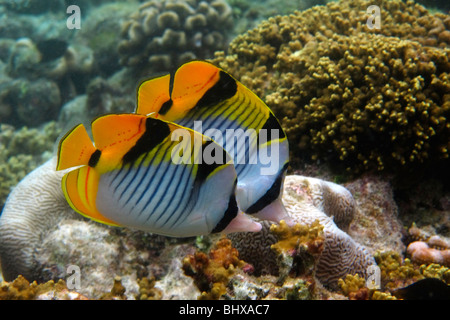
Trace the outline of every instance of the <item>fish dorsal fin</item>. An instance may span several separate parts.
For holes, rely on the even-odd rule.
[[[58,153],[58,159],[57,166],[56,170],[62,170],[74,167],[83,165],[87,165],[92,153],[96,150],[85,128],[82,124],[79,124],[66,134],[61,140],[59,144]]]
[[[161,109],[164,104],[170,101],[170,74],[168,74],[163,76],[150,79],[146,81],[142,82],[138,89],[137,94],[137,102],[136,113],[138,114],[147,115],[154,112],[158,113]]]
[[[202,61],[193,61],[185,64],[180,67],[175,74],[172,94],[171,94],[173,105],[169,111],[166,119],[173,121],[180,118],[195,106],[203,98],[207,91],[213,87],[220,80],[220,69],[210,63]]]
[[[135,114],[109,114],[96,118],[92,123],[92,133],[95,145],[102,153],[102,157],[107,157],[110,155],[116,159],[121,159],[131,147],[135,145],[139,138],[144,134],[146,127],[146,116]]]

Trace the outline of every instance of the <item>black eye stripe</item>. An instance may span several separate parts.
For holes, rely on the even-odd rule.
[[[91,156],[88,162],[88,166],[93,167],[95,167],[97,164],[99,160],[101,155],[101,151],[98,149],[96,149],[96,150]]]

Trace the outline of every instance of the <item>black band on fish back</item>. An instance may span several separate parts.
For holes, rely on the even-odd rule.
[[[238,208],[237,203],[234,192],[230,197],[227,210],[225,212],[223,217],[215,227],[212,231],[212,233],[218,233],[224,230],[232,220],[236,217],[238,213]]]

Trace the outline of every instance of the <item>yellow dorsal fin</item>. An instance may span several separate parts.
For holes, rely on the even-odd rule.
[[[138,114],[147,115],[154,112],[158,113],[164,103],[170,100],[169,85],[170,87],[170,74],[155,78],[145,81],[139,86],[137,94],[137,102],[136,113]]]
[[[182,65],[177,71],[175,75],[172,95],[173,105],[169,111],[165,119],[172,121],[180,118],[196,105],[196,104],[210,88],[216,84],[220,77],[219,72],[221,70],[210,63],[202,61],[193,61]]]
[[[95,199],[98,189],[98,175],[95,170],[87,166],[68,172],[62,179],[62,188],[65,196],[69,204],[75,211],[84,216],[93,220],[110,225],[117,226],[117,223],[104,217],[95,207]]]
[[[96,150],[85,128],[82,124],[79,124],[66,134],[61,140],[59,144],[58,155],[58,159],[57,166],[56,170],[62,170],[82,165],[87,165],[92,153]]]
[[[109,155],[113,155],[115,159],[121,159],[144,133],[146,124],[146,116],[135,114],[112,114],[99,117],[92,122],[92,133],[95,145],[102,153],[102,157]]]

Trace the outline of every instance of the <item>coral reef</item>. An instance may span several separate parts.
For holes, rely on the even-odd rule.
[[[76,291],[68,289],[67,285],[64,280],[60,279],[56,282],[52,280],[41,284],[38,284],[35,280],[31,283],[21,275],[20,275],[11,282],[0,282],[0,300],[89,300],[90,298],[83,295]],[[114,282],[110,291],[103,294],[99,297],[99,300],[126,300],[129,298],[125,295],[126,289],[122,284],[122,280],[120,276],[114,277]],[[154,282],[150,281],[146,278],[139,280],[141,294],[138,298],[142,299],[146,299],[150,296],[157,298],[161,296],[158,289],[153,288]]]
[[[155,288],[155,278],[153,277],[151,278],[144,278],[138,281],[139,287],[139,295],[135,296],[137,300],[158,300],[162,298],[162,292],[159,288]]]
[[[315,270],[315,275],[322,284],[336,288],[338,279],[343,277],[347,274],[359,274],[365,277],[368,267],[375,263],[369,252],[362,246],[356,242],[346,233],[336,226],[340,225],[344,229],[348,226],[349,220],[346,215],[353,216],[354,207],[354,201],[348,190],[336,184],[313,178],[298,176],[286,176],[283,194],[283,203],[295,223],[315,228],[317,221],[323,226],[323,233],[324,241],[318,247],[321,251]],[[277,241],[277,236],[267,236],[271,227],[270,223],[264,221],[262,233],[240,233],[228,235],[239,252],[241,259],[255,266],[256,274],[260,273],[279,274],[279,269],[276,257],[271,248]],[[334,213],[334,221],[330,214],[325,209]],[[326,204],[334,204],[330,206]]]
[[[120,70],[122,66],[118,63],[120,59],[118,51],[117,44],[120,40],[121,25],[128,17],[132,13],[138,9],[139,5],[137,1],[117,1],[100,5],[96,4],[95,6],[87,11],[87,15],[83,20],[83,26],[76,35],[73,43],[81,44],[91,49],[93,53],[93,74],[96,76],[107,77]]]
[[[28,173],[50,157],[56,139],[60,133],[58,125],[54,122],[49,122],[40,129],[23,127],[18,130],[14,130],[14,127],[6,124],[0,124],[0,208],[2,208],[8,195],[13,187]]]
[[[384,1],[380,3],[383,26],[379,29],[369,29],[366,24],[369,15],[365,12],[371,1],[348,1],[344,0],[285,16],[278,16],[263,22],[256,28],[234,39],[229,48],[227,57],[222,53],[217,54],[214,62],[237,77],[266,101],[281,121],[290,141],[294,163],[304,160],[319,160],[329,162],[352,173],[356,173],[369,170],[395,172],[400,168],[409,168],[436,161],[448,161],[450,128],[447,121],[450,111],[450,88],[448,76],[450,65],[448,60],[450,42],[447,36],[450,20],[448,15],[437,13],[433,15],[421,6],[411,1]]]
[[[61,23],[66,17],[66,6],[54,12],[46,12],[41,15],[31,15],[5,9],[0,4],[0,11],[3,17],[0,21],[0,28],[3,32],[0,41],[0,112],[1,121],[18,126],[38,126],[44,121],[56,119],[62,105],[81,94],[84,94],[90,81],[97,76],[108,77],[121,69],[117,47],[120,37],[121,22],[140,5],[137,1],[118,2],[109,0],[94,4],[85,3],[82,9],[83,21],[81,30],[70,30]],[[126,94],[132,96],[132,90]]]
[[[126,289],[122,284],[122,280],[121,277],[117,276],[114,279],[114,283],[112,288],[110,292],[106,293],[100,297],[100,300],[126,300],[127,296],[125,295]]]
[[[59,177],[55,175],[54,164],[51,160],[26,177],[11,194],[0,221],[0,254],[5,280],[13,281],[18,274],[28,274],[27,279],[46,281],[50,279],[67,279],[66,266],[77,265],[82,271],[80,295],[94,299],[106,298],[119,299],[193,299],[197,298],[220,299],[340,299],[344,297],[321,288],[321,283],[337,290],[339,286],[345,297],[353,299],[392,299],[391,290],[404,287],[421,279],[433,277],[449,283],[450,272],[448,267],[436,264],[418,264],[394,251],[377,253],[375,259],[381,271],[381,288],[376,290],[366,288],[362,282],[368,267],[374,263],[372,256],[344,232],[322,211],[332,196],[335,210],[342,203],[348,203],[335,212],[336,221],[344,230],[353,224],[339,212],[352,206],[352,211],[358,210],[358,205],[353,202],[344,188],[316,179],[293,176],[286,177],[283,199],[287,209],[299,224],[290,227],[283,222],[278,225],[264,222],[264,229],[260,236],[251,238],[249,233],[229,235],[232,241],[222,238],[216,244],[214,239],[187,239],[175,240],[131,230],[113,228],[83,219],[68,208],[59,187]],[[423,241],[434,239],[431,235],[413,229],[413,233]],[[195,248],[198,244],[209,253],[204,253]],[[120,275],[120,281],[106,275]],[[210,242],[215,243],[212,249],[208,249]],[[111,287],[115,293],[111,295]]]
[[[417,227],[417,226],[414,222],[409,229],[406,239],[409,243],[407,247],[406,252],[409,257],[414,263],[421,264],[441,264],[439,265],[450,267],[450,240],[444,236],[436,234],[436,230],[429,226],[422,228]]]
[[[405,245],[402,238],[403,224],[399,216],[399,210],[395,200],[393,188],[389,178],[379,176],[372,174],[364,174],[358,178],[347,182],[344,185],[352,194],[355,200],[356,208],[353,219],[348,231],[349,235],[358,242],[370,248],[373,253],[379,250],[385,251],[390,250],[400,252],[405,251]]]
[[[61,0],[51,0],[45,3],[40,1],[30,0],[17,0],[15,1],[5,1],[1,3],[1,4],[6,6],[9,10],[21,13],[32,14],[40,14],[52,10],[65,10],[65,1]]]
[[[280,221],[279,225],[274,224],[270,226],[270,231],[277,237],[277,242],[270,247],[277,253],[277,261],[279,278],[277,283],[283,284],[288,276],[295,278],[300,275],[308,277],[314,277],[316,266],[320,256],[324,248],[324,244],[323,227],[317,219],[310,226],[306,225],[296,224],[289,227],[285,221]]]
[[[434,239],[430,238],[428,242],[418,241],[413,242],[409,244],[407,248],[407,252],[413,262],[424,264],[436,263],[445,266],[450,266],[450,250],[447,245],[444,250],[443,248],[437,249],[430,246]]]
[[[425,279],[436,279],[444,283],[449,284],[450,278],[450,268],[436,264],[425,264],[419,265],[412,263],[410,259],[402,259],[399,253],[391,251],[376,252],[375,257],[381,272],[381,286],[374,288],[368,288],[365,280],[357,275],[347,275],[344,279],[339,279],[338,283],[341,291],[345,296],[352,300],[384,300],[407,299],[420,299],[418,294],[413,292],[409,292],[413,287],[417,287],[417,290],[422,291],[430,290],[431,294],[440,294],[439,281],[437,286],[432,282],[421,283]],[[439,297],[434,298],[439,299]]]
[[[55,82],[47,79],[40,79],[37,81],[29,81],[25,79],[15,80],[3,85],[0,101],[0,107],[5,116],[4,123],[9,123],[18,126],[27,126],[36,127],[48,121],[56,120],[61,104],[61,98],[59,88]]]
[[[311,204],[313,198],[318,207],[327,208],[326,203],[342,203],[336,199],[349,203],[349,192],[340,186],[327,185],[331,195],[321,199],[326,182],[317,179],[297,177],[287,177],[284,198],[287,208],[303,226],[290,230],[283,224],[270,230],[268,222],[261,235],[271,235],[263,239],[244,239],[249,236],[243,233],[241,239],[234,239],[242,253],[238,257],[238,251],[231,247],[229,240],[223,239],[207,254],[195,250],[196,239],[175,239],[169,242],[168,238],[146,234],[141,232],[105,226],[82,218],[71,210],[64,199],[59,183],[61,177],[54,170],[54,158],[31,173],[19,183],[9,197],[0,220],[0,255],[4,280],[11,281],[21,274],[32,280],[47,281],[51,279],[66,279],[68,266],[73,265],[79,266],[82,272],[80,293],[91,298],[99,298],[113,286],[113,278],[103,276],[109,274],[120,275],[129,298],[152,294],[159,297],[157,292],[144,293],[137,279],[155,277],[153,288],[160,290],[163,299],[182,298],[220,298],[223,294],[232,299],[237,292],[241,295],[248,289],[253,291],[256,298],[269,297],[286,299],[297,297],[316,296],[319,283],[314,280],[314,275],[325,284],[336,283],[338,279],[349,273],[364,274],[366,267],[374,261],[364,248],[355,242],[335,225],[331,218]],[[261,275],[258,264],[243,257],[246,253],[259,253],[260,265],[265,264],[268,269],[279,268],[278,253],[270,248],[279,241],[277,233],[281,239],[300,239],[296,254],[292,255],[292,266],[285,268],[285,276]],[[190,270],[195,281],[183,274],[182,258],[187,254],[192,258],[184,260],[185,271]],[[311,262],[299,261],[299,257],[312,257]],[[344,216],[335,210],[337,223]],[[276,247],[285,248],[288,242],[281,241]],[[248,279],[245,289],[238,279]],[[226,291],[227,284],[232,287],[234,291]],[[273,284],[283,278],[284,284]],[[297,231],[307,237],[296,236]],[[289,254],[285,254],[285,261],[289,261]],[[201,279],[200,274],[209,276]],[[286,253],[293,252],[287,248]],[[344,205],[341,210],[348,209]]]
[[[0,83],[0,113],[4,122],[16,125],[38,126],[44,122],[56,119],[62,104],[84,90],[86,78],[90,75],[93,68],[93,57],[92,52],[88,47],[78,44],[71,45],[66,48],[67,42],[53,40],[45,42],[46,49],[51,53],[60,50],[60,54],[52,57],[47,61],[43,52],[37,47],[41,44],[29,38],[21,38],[11,43],[11,48],[5,55],[5,66]],[[58,46],[63,48],[55,48]]]
[[[245,262],[239,259],[239,255],[237,250],[231,246],[231,240],[224,238],[219,241],[215,244],[215,248],[211,249],[208,255],[200,251],[195,252],[193,255],[189,255],[184,258],[182,266],[184,273],[188,276],[192,277],[201,294],[197,299],[204,300],[219,299],[222,295],[226,293],[226,287],[236,268],[244,268]]]
[[[380,268],[381,274],[381,284],[383,288],[388,289],[392,289],[406,286],[414,282],[424,278],[420,272],[417,267],[414,266],[410,259],[402,259],[401,255],[397,252],[391,251],[384,251],[382,252],[377,252],[374,257],[377,263]]]
[[[0,300],[87,300],[88,298],[74,291],[68,289],[65,282],[61,279],[56,283],[52,280],[42,284],[37,284],[35,280],[31,283],[22,276],[18,276],[13,282],[4,282],[0,283]]]
[[[87,221],[69,207],[62,193],[60,182],[63,173],[55,172],[56,159],[52,158],[29,174],[16,186],[9,196],[0,219],[0,256],[3,278],[7,281],[11,281],[21,274],[28,279],[42,282],[51,279],[66,279],[68,275],[68,266],[79,266],[82,275],[80,293],[91,298],[99,298],[113,286],[113,278],[104,275],[120,275],[122,284],[127,290],[128,299],[139,295],[139,284],[136,279],[154,276],[159,280],[169,274],[168,278],[155,284],[155,294],[158,288],[163,291],[163,299],[191,298],[199,292],[194,290],[184,291],[190,286],[192,281],[182,274],[179,260],[173,257],[183,257],[190,249],[180,244],[190,239],[171,239],[140,232],[109,227],[91,221]],[[176,289],[179,284],[183,284],[183,289]],[[146,290],[151,290],[149,285]]]
[[[56,159],[52,158],[43,165],[37,168],[27,175],[13,190],[7,198],[4,209],[0,218],[0,258],[3,278],[8,281],[15,279],[18,275],[22,275],[28,279],[34,279],[35,262],[34,257],[36,247],[41,244],[42,236],[50,229],[56,227],[58,222],[71,210],[64,197],[60,188],[60,183],[63,173],[55,171]]]
[[[213,57],[215,51],[224,49],[227,43],[227,32],[232,26],[232,15],[231,9],[225,1],[219,0],[209,0],[205,1],[193,0],[174,1],[170,0],[150,1],[142,4],[138,11],[131,15],[129,20],[125,22],[121,33],[122,37],[118,48],[122,64],[147,73],[158,71],[169,71],[182,63],[192,59],[201,59]]]
[[[344,295],[349,297],[350,300],[367,300],[369,296],[369,291],[366,285],[366,280],[360,277],[357,273],[356,275],[346,275],[345,279],[339,279],[338,283]]]

